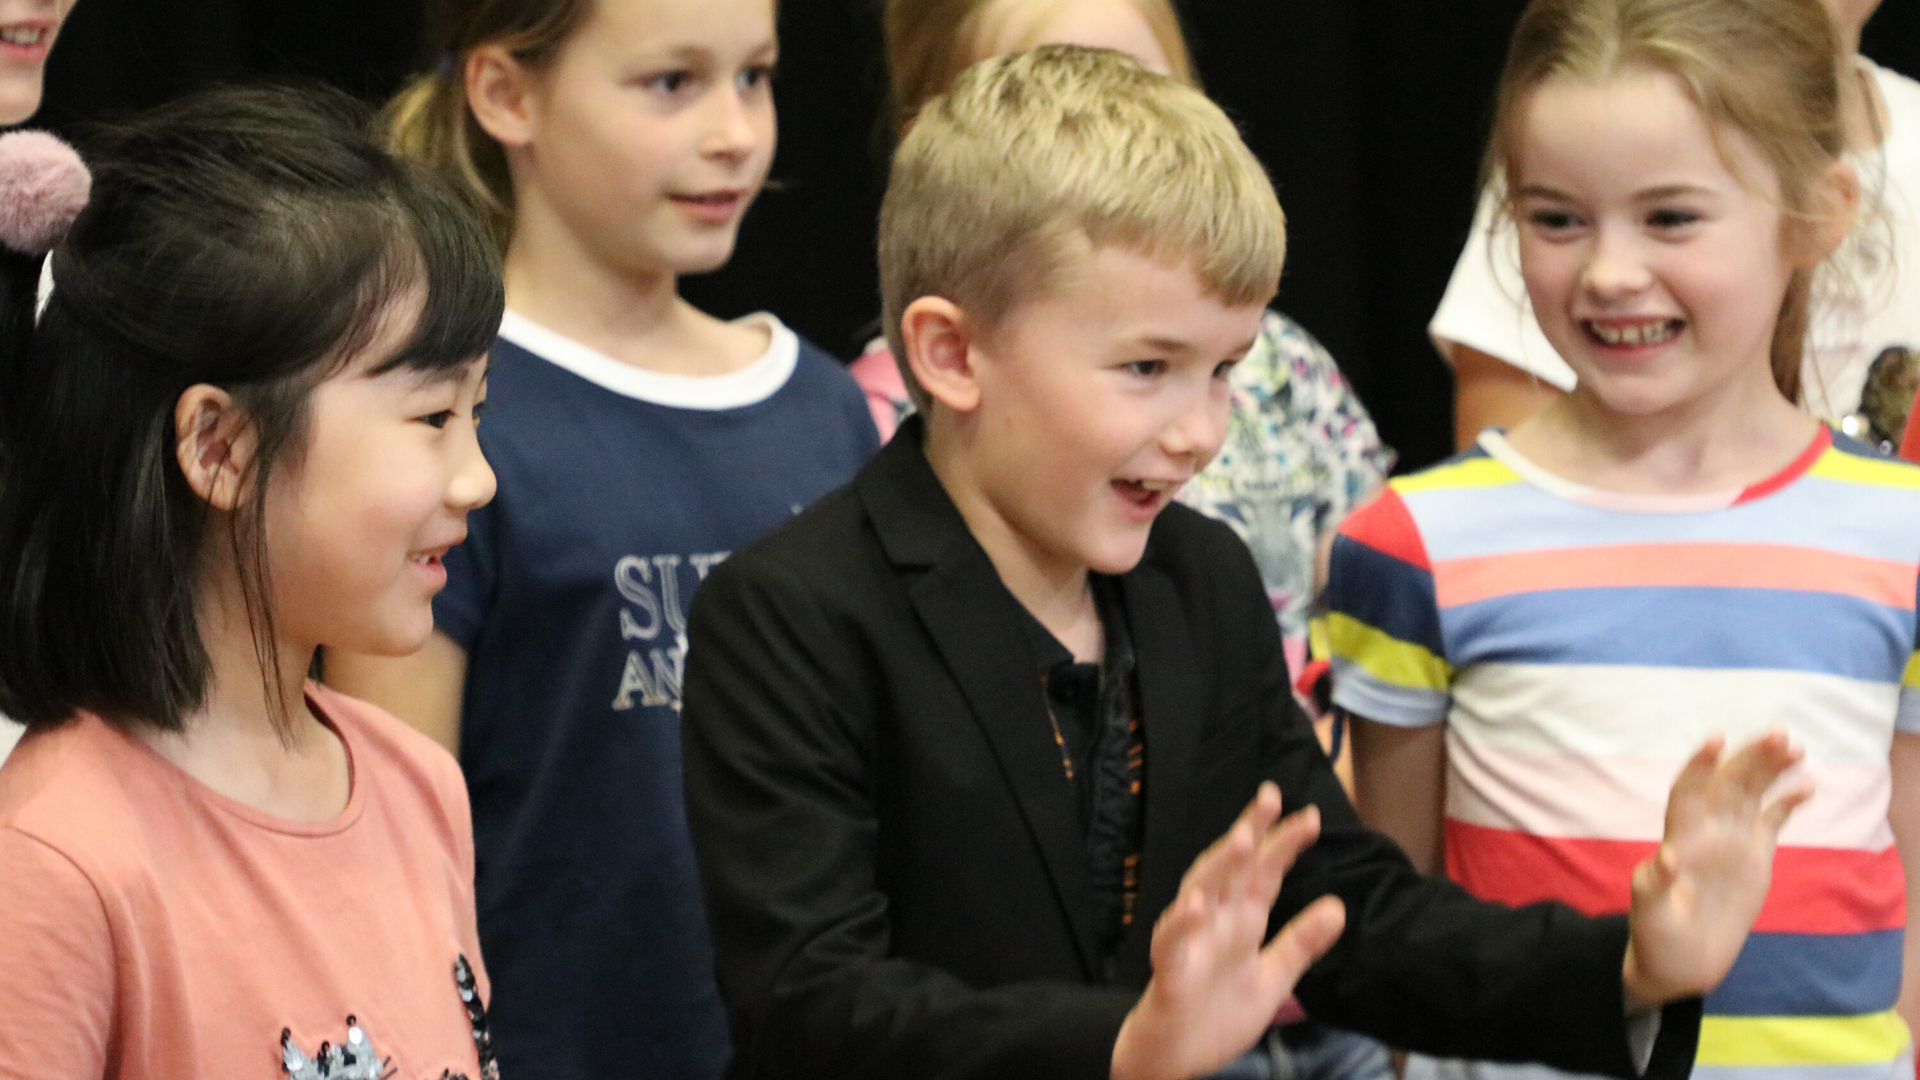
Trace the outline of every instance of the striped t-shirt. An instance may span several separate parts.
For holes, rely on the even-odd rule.
[[[1823,1079],[1912,1076],[1909,1033],[1893,1009],[1900,993],[1905,881],[1887,820],[1893,732],[1920,732],[1915,606],[1920,549],[1920,471],[1823,430],[1797,462],[1761,485],[1713,496],[1631,496],[1588,489],[1543,472],[1493,432],[1453,460],[1400,480],[1342,526],[1333,551],[1326,636],[1336,676],[1335,702],[1354,714],[1397,726],[1447,725],[1448,776],[1444,825],[1448,874],[1477,896],[1514,905],[1555,898],[1591,914],[1626,912],[1632,868],[1658,847],[1670,782],[1712,731],[1736,748],[1779,724],[1803,747],[1816,794],[1786,824],[1766,905],[1734,969],[1707,1001],[1696,1075],[1725,1080],[1735,1072]]]

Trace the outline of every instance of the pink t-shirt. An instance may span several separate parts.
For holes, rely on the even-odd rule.
[[[211,791],[134,737],[87,713],[57,728],[29,732],[0,770],[0,1079],[294,1080],[481,1079],[486,1076],[455,973],[460,956],[469,960],[483,1001],[488,992],[475,929],[471,819],[459,767],[442,749],[375,707],[309,683],[307,700],[341,737],[351,765],[348,807],[332,822],[308,823],[275,818]]]

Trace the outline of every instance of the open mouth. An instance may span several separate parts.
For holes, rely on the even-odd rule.
[[[44,44],[50,34],[50,28],[42,26],[25,26],[16,25],[0,27],[0,40],[7,44],[22,48],[30,48]]]
[[[1180,482],[1161,480],[1122,480],[1113,481],[1112,486],[1120,496],[1130,507],[1146,513],[1156,512],[1169,502],[1181,486]]]
[[[1675,337],[1685,325],[1683,320],[1672,318],[1655,318],[1633,321],[1611,321],[1583,320],[1581,325],[1591,339],[1603,345],[1616,348],[1640,348],[1661,345]]]
[[[699,194],[671,195],[672,200],[693,216],[710,221],[726,221],[737,215],[745,199],[745,193],[740,191],[723,191]]]
[[[448,549],[443,547],[430,550],[411,553],[408,557],[409,562],[427,569],[439,569],[442,565],[443,557]]]

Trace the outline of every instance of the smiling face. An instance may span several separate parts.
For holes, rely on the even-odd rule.
[[[45,62],[64,19],[74,0],[0,0],[0,125],[18,124],[27,120],[38,110],[42,95]]]
[[[1734,131],[1721,131],[1719,143],[1676,79],[1664,73],[1632,72],[1601,83],[1554,78],[1532,92],[1524,106],[1511,170],[1523,276],[1542,330],[1580,378],[1577,391],[1612,413],[1644,416],[1750,400],[1774,391],[1769,363],[1773,330],[1794,265],[1785,251],[1778,179],[1750,141]]]
[[[515,181],[525,215],[529,199],[557,219],[601,264],[625,271],[687,273],[715,269],[729,258],[742,217],[764,181],[775,147],[775,118],[770,79],[777,53],[772,0],[600,0],[546,69],[531,81],[524,141],[514,147]]]
[[[340,372],[321,382],[309,396],[306,447],[273,480],[267,496],[267,542],[271,562],[275,626],[287,639],[376,655],[405,655],[423,645],[433,627],[431,599],[447,582],[441,557],[465,536],[465,514],[491,500],[496,482],[476,443],[476,413],[485,393],[486,357],[434,373],[399,369],[376,375],[368,373],[402,341],[407,320],[389,316],[376,340]]]
[[[954,419],[965,431],[954,460],[936,463],[963,513],[1005,578],[1062,580],[1087,569],[1122,574],[1140,561],[1153,520],[1184,483],[1212,459],[1225,437],[1230,397],[1228,374],[1258,333],[1263,304],[1228,306],[1206,294],[1195,271],[1122,248],[1110,247],[1074,254],[1048,293],[1019,305],[970,349],[978,388],[977,406]]]

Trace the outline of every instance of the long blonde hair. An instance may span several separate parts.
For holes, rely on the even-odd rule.
[[[886,0],[884,19],[886,54],[897,127],[911,120],[929,100],[947,92],[961,71],[981,59],[982,40],[989,18],[1016,2],[1027,6],[1040,22],[1068,0]],[[1168,60],[1172,78],[1196,86],[1189,54],[1171,0],[1127,0],[1139,11]],[[1025,41],[1023,48],[1037,43]]]
[[[504,150],[480,125],[466,102],[464,63],[473,50],[489,44],[503,48],[519,63],[533,69],[545,66],[590,14],[594,0],[438,0],[433,11],[433,38],[439,60],[433,69],[415,79],[388,104],[381,117],[390,147],[397,153],[420,162],[449,182],[485,222],[503,253],[510,237],[514,216],[513,186]]]
[[[1789,225],[1804,227],[1814,217],[1813,188],[1827,169],[1844,155],[1846,144],[1837,73],[1838,42],[1828,14],[1818,0],[1532,0],[1520,18],[1499,85],[1494,129],[1485,164],[1486,179],[1511,211],[1507,178],[1513,172],[1521,119],[1530,93],[1558,77],[1598,82],[1632,71],[1658,71],[1675,77],[1714,131],[1735,131],[1748,138],[1777,176]],[[1773,381],[1790,401],[1800,401],[1802,361],[1811,318],[1814,270],[1794,271],[1776,322],[1771,349]]]

